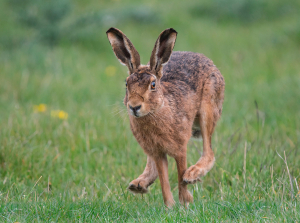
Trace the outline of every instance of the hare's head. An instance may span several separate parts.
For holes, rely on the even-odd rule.
[[[159,36],[156,42],[150,58],[148,65],[140,65],[140,57],[138,52],[128,38],[119,30],[115,28],[111,28],[106,32],[111,45],[116,56],[122,64],[127,66],[129,70],[129,75],[126,80],[126,94],[124,102],[130,114],[136,117],[140,117],[145,116],[155,111],[163,106],[163,94],[160,82],[162,75],[162,68],[168,61],[170,57],[176,40],[177,32],[172,28],[164,30]]]

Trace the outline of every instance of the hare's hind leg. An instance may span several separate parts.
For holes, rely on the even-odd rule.
[[[196,181],[201,181],[200,177],[202,177],[206,175],[206,173],[210,171],[214,164],[215,158],[214,159],[214,154],[211,147],[211,136],[214,130],[214,127],[217,120],[214,120],[213,110],[212,106],[208,103],[203,102],[201,106],[200,119],[201,132],[203,140],[203,153],[199,160],[198,160],[196,164],[188,168],[183,177],[183,182],[190,184],[198,182]]]
[[[147,156],[147,163],[144,172],[138,178],[134,180],[130,183],[128,188],[131,192],[136,193],[141,193],[141,194],[149,192],[148,191],[148,186],[149,186],[155,181],[158,176],[158,172],[157,171],[155,162],[151,157]]]
[[[215,160],[214,154],[211,147],[211,137],[213,133],[216,123],[221,115],[224,96],[224,87],[225,85],[224,80],[220,73],[216,72],[211,74],[204,85],[201,103],[199,112],[200,118],[199,122],[200,122],[201,133],[203,140],[203,154],[196,164],[190,167],[185,173],[183,177],[184,182],[189,183],[195,183],[196,181],[200,181],[200,177],[204,176],[213,167]]]

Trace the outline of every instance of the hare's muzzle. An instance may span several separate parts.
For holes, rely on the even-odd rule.
[[[132,116],[133,114],[135,117],[139,117],[141,115],[139,114],[141,107],[141,105],[140,105],[133,107],[130,105],[129,106]]]

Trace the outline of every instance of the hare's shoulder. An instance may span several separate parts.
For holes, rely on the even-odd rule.
[[[194,91],[197,91],[200,83],[202,79],[208,76],[215,67],[215,66],[211,60],[202,54],[192,52],[180,51],[176,51],[178,52],[173,52],[167,64],[163,68],[163,76],[161,81],[167,83],[165,82],[171,83],[179,87],[179,86],[189,88]]]

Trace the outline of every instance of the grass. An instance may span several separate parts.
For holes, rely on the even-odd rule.
[[[25,26],[16,19],[10,5],[0,1],[2,28],[0,35],[0,126],[0,219],[4,222],[49,222],[53,221],[104,222],[126,221],[131,222],[191,221],[206,222],[243,222],[247,221],[262,222],[300,222],[299,198],[300,172],[299,158],[300,130],[300,62],[299,41],[291,34],[299,32],[299,15],[291,14],[275,19],[247,24],[232,22],[219,22],[208,17],[195,17],[190,11],[194,4],[177,1],[171,5],[158,1],[142,3],[124,2],[100,3],[91,0],[86,3],[72,2],[72,11],[65,21],[76,21],[82,15],[87,17],[99,13],[107,18],[72,32],[70,36],[63,34],[55,46],[49,46],[37,38],[39,31]],[[104,33],[112,25],[121,29],[131,40],[141,54],[142,63],[147,63],[156,38],[164,28],[173,27],[179,32],[175,50],[200,52],[211,58],[221,71],[226,81],[226,90],[222,117],[213,136],[213,149],[216,155],[216,165],[203,179],[203,183],[189,186],[194,196],[194,203],[186,210],[179,203],[172,210],[165,210],[158,180],[151,186],[150,193],[143,196],[134,196],[126,190],[127,184],[142,172],[147,159],[131,133],[127,116],[122,104],[125,88],[126,68],[118,64]],[[121,13],[124,6],[128,8],[143,7],[158,15],[154,22],[132,20],[132,14],[124,12],[123,20],[109,20],[115,10]],[[194,164],[200,156],[202,149],[202,142],[191,141],[188,148],[188,166]],[[175,162],[169,158],[169,177],[173,194],[178,203],[177,177]],[[51,116],[51,110],[61,110],[69,114],[67,120]],[[46,112],[34,112],[34,105],[46,104]],[[163,12],[167,6],[169,12]]]

